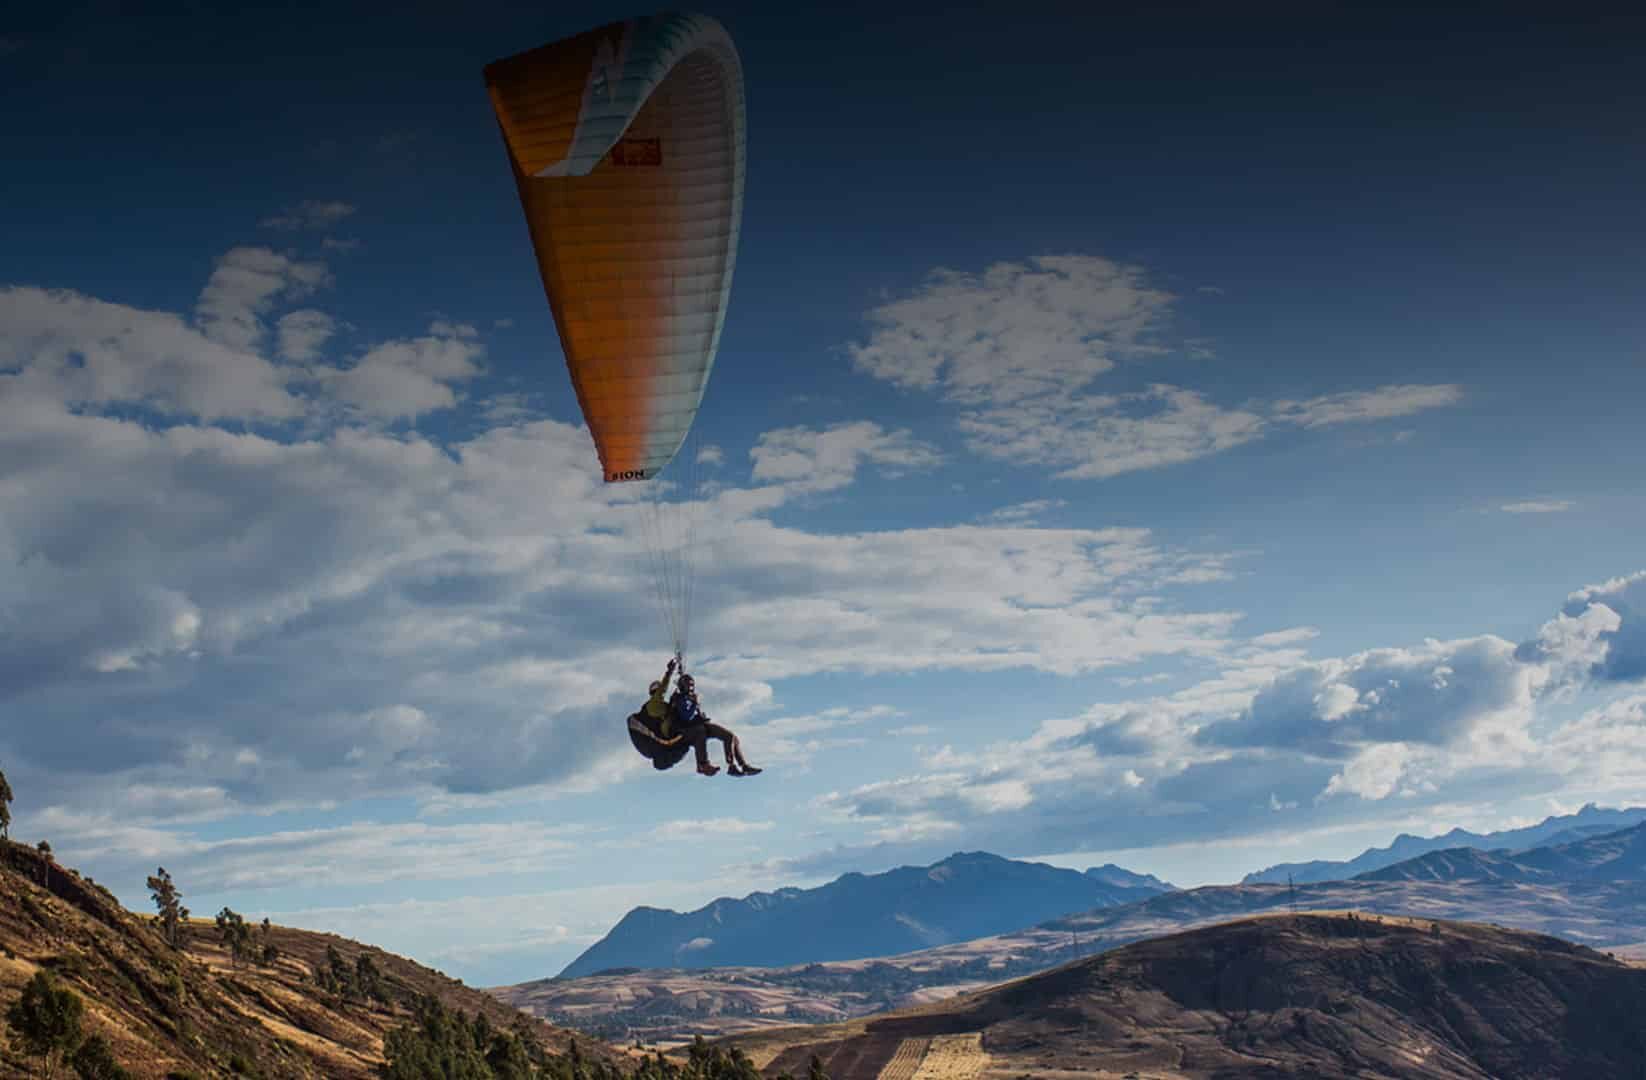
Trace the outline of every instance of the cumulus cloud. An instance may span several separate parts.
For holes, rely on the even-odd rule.
[[[237,247],[219,258],[198,300],[195,313],[195,323],[206,337],[235,349],[255,349],[266,333],[262,318],[278,299],[298,299],[329,283],[329,273],[322,262],[302,261],[263,247]]]
[[[325,377],[335,397],[370,417],[385,420],[411,418],[457,405],[458,397],[453,385],[476,377],[483,372],[478,362],[486,353],[472,326],[436,321],[425,336],[381,343],[367,350],[351,367],[328,373]]]
[[[1019,464],[1049,466],[1066,479],[1101,479],[1129,472],[1179,464],[1234,448],[1262,436],[1263,418],[1246,410],[1220,408],[1193,391],[1157,384],[1142,393],[1115,396],[1091,396],[1072,401],[1047,399],[968,414],[959,423],[974,451]]]
[[[436,408],[518,404],[462,402],[453,387],[476,374],[483,344],[473,326],[443,317],[423,336],[369,345],[349,367],[315,362],[336,320],[307,308],[280,316],[279,306],[322,280],[319,269],[262,249],[235,249],[218,264],[201,306],[214,337],[175,314],[140,311],[77,295],[13,288],[0,296],[0,547],[0,699],[40,721],[2,736],[63,807],[94,805],[111,820],[223,817],[348,792],[455,799],[618,782],[643,767],[625,747],[597,737],[657,646],[644,539],[630,492],[602,485],[586,429],[527,419],[444,443],[415,431],[388,434],[373,422]],[[700,561],[698,633],[718,647],[698,673],[713,682],[717,715],[751,721],[773,705],[773,680],[816,672],[1029,669],[1073,674],[1157,656],[1208,656],[1225,648],[1238,612],[1187,610],[1153,595],[1171,577],[1214,568],[1218,557],[1170,550],[1139,529],[1043,530],[1001,524],[833,535],[777,526],[767,515],[786,501],[846,486],[865,468],[891,475],[936,467],[940,454],[913,434],[862,423],[771,432],[754,451],[754,486],[719,488],[697,507],[723,534]],[[772,731],[773,740],[854,739],[851,722],[825,719],[826,731]],[[267,319],[285,366],[223,340],[261,338]],[[312,420],[258,434],[212,422],[250,417]],[[987,796],[997,806],[1022,798],[1006,781]],[[176,415],[128,415],[129,403]],[[188,793],[162,807],[152,792]]]
[[[70,291],[11,286],[0,290],[0,407],[8,413],[0,438],[52,423],[48,415],[32,416],[31,403],[60,404],[75,408],[130,404],[172,414],[190,414],[209,421],[227,418],[284,418],[299,414],[303,405],[286,390],[281,372],[253,352],[209,338],[176,315],[113,304]]]
[[[908,431],[888,432],[873,422],[842,423],[822,430],[794,427],[774,430],[763,434],[751,453],[754,462],[752,474],[755,481],[784,483],[799,491],[821,492],[835,490],[851,482],[862,465],[869,464],[888,472],[932,468],[943,459],[936,448],[913,437]]]
[[[1405,743],[1454,746],[1475,737],[1520,735],[1531,719],[1534,673],[1515,659],[1515,645],[1499,638],[1487,636],[1445,642],[1431,640],[1416,648],[1374,650],[1303,666],[1266,686],[1240,716],[1209,726],[1202,738],[1219,746],[1300,749],[1324,758],[1345,758],[1366,744]]]
[[[352,204],[335,200],[305,200],[263,220],[260,225],[266,228],[288,231],[329,229],[356,212],[357,208]]]
[[[323,347],[336,331],[336,321],[326,313],[311,309],[304,309],[285,314],[276,322],[277,350],[282,359],[298,363],[306,363],[319,359]]]
[[[940,856],[955,825],[972,845],[1012,853],[1091,850],[1091,823],[1124,819],[1129,846],[1216,839],[1278,828],[1275,815],[1307,806],[1316,827],[1354,820],[1367,805],[1440,806],[1554,790],[1568,782],[1627,794],[1646,777],[1646,697],[1636,693],[1616,698],[1560,725],[1543,722],[1541,710],[1558,691],[1578,683],[1595,689],[1642,677],[1630,610],[1646,574],[1634,574],[1574,592],[1562,612],[1522,646],[1492,635],[1373,650],[1338,658],[1310,659],[1298,648],[1315,634],[1306,627],[1272,632],[1221,652],[1226,665],[1217,675],[1165,696],[1094,705],[1078,715],[1045,721],[1031,738],[958,754],[945,747],[928,754],[922,770],[821,796],[812,807],[823,820],[866,828],[866,840],[784,863],[795,871],[880,865]]]
[[[1646,781],[1646,694],[1635,693],[1607,702],[1558,727],[1549,738],[1549,759],[1562,771],[1603,789],[1639,789]]]
[[[1527,662],[1543,666],[1545,683],[1553,690],[1568,689],[1594,681],[1605,682],[1631,681],[1646,677],[1646,613],[1640,609],[1646,600],[1646,570],[1573,592],[1556,617],[1543,625],[1537,637],[1520,645],[1516,656]]]
[[[1382,800],[1394,793],[1404,776],[1411,754],[1410,749],[1402,742],[1374,744],[1357,753],[1347,765],[1329,781],[1322,795],[1351,794],[1369,800]]]
[[[967,404],[1003,404],[1077,391],[1114,366],[1115,357],[1153,351],[1146,341],[1169,310],[1172,296],[1147,286],[1143,271],[1102,258],[1067,255],[1000,263],[977,275],[938,269],[915,295],[877,307],[867,315],[873,331],[868,343],[851,345],[852,360],[861,371],[908,388],[942,391],[947,398]]]
[[[1166,353],[1165,333],[1177,297],[1149,285],[1143,269],[1092,256],[1063,255],[996,264],[979,274],[937,270],[910,296],[886,302],[868,312],[869,338],[848,347],[857,370],[907,389],[934,394],[959,408],[958,424],[972,452],[1022,465],[1048,468],[1064,479],[1101,479],[1129,472],[1176,465],[1223,452],[1268,435],[1277,423],[1310,428],[1399,417],[1458,402],[1458,386],[1400,384],[1306,399],[1224,406],[1191,389],[1160,383],[1135,393],[1098,394],[1093,384],[1121,361]],[[1204,345],[1185,340],[1174,347],[1190,356],[1207,356]]]

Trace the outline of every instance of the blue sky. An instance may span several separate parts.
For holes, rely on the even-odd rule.
[[[439,6],[125,14],[117,4],[43,10],[0,27],[0,135],[8,149],[0,241],[0,762],[18,793],[14,836],[38,838],[140,907],[144,875],[165,864],[197,912],[234,909],[364,938],[483,984],[552,974],[635,903],[674,906],[980,849],[1080,866],[1112,858],[1186,885],[1226,879],[1282,859],[1349,855],[1398,831],[1507,827],[1584,803],[1638,803],[1646,750],[1640,405],[1646,398],[1638,58],[1643,22],[1322,13],[1110,17],[1016,4],[1003,15],[891,15],[869,4],[800,16],[766,5],[714,7],[741,48],[749,97],[748,187],[740,263],[698,437],[718,449],[692,645],[708,711],[738,729],[765,777],[745,783],[652,772],[628,747],[621,724],[668,653],[620,494],[603,488],[567,379],[479,69],[491,60],[628,14],[591,5]]]

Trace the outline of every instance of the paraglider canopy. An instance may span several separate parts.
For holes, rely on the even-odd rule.
[[[725,28],[710,16],[669,13],[615,23],[495,62],[485,69],[486,82],[510,159],[546,291],[579,402],[608,483],[651,479],[675,457],[696,417],[718,347],[735,262],[744,182],[744,100],[740,59]]]

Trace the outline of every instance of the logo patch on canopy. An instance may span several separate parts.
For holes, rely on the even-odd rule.
[[[610,152],[610,158],[613,165],[626,167],[641,166],[662,166],[661,138],[632,138],[621,140],[614,144]]]

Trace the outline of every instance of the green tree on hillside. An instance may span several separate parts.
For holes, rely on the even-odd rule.
[[[49,1078],[54,1075],[58,1064],[69,1056],[80,1044],[84,1008],[80,998],[69,989],[58,986],[48,973],[39,970],[25,987],[20,998],[6,1013],[6,1021],[15,1031],[25,1053],[40,1058],[42,1075]]]
[[[356,996],[353,971],[333,944],[327,944],[327,962],[331,983],[331,989],[336,993],[346,998],[352,998]]]
[[[363,952],[356,959],[353,981],[356,992],[361,996],[387,1006],[392,1003],[387,984],[380,970],[369,955]]]
[[[184,942],[189,910],[181,904],[180,894],[167,871],[161,866],[156,874],[146,880],[158,910],[155,922],[160,928],[165,939],[175,948],[181,948]]]
[[[269,919],[265,917],[261,924],[261,934],[258,951],[258,961],[261,966],[272,967],[277,963],[281,954],[278,948],[272,942],[272,927]]]
[[[109,1042],[100,1034],[91,1034],[69,1060],[80,1080],[130,1080],[130,1074],[115,1060]]]
[[[232,964],[236,966],[254,954],[251,928],[240,914],[225,906],[216,917],[216,924],[224,944],[230,952]]]
[[[14,797],[11,789],[3,771],[0,771],[0,839],[9,839],[9,828],[11,821],[9,806]]]

